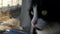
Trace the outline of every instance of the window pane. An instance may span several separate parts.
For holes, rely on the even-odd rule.
[[[0,0],[0,8],[3,7],[5,7],[9,5],[9,6],[13,6],[18,5],[16,4],[22,5],[22,0]]]
[[[3,4],[2,5],[3,1],[4,0],[0,0],[0,8],[1,8]]]
[[[3,6],[7,6],[8,4],[8,0],[3,0]]]

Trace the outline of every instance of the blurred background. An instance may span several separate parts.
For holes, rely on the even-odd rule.
[[[9,9],[10,10],[12,10],[11,13],[13,17],[14,17],[18,16],[19,13],[20,15],[22,3],[22,0],[0,0],[0,11],[5,11]],[[16,16],[14,16],[14,15],[15,15]]]
[[[31,25],[29,15],[28,11],[30,11],[28,9],[30,8],[28,8],[30,4],[30,0],[22,0],[24,1],[20,0],[0,0],[0,11],[4,12],[8,10],[10,10],[11,15],[14,19],[15,18],[19,19],[21,23],[20,23],[23,28],[24,26],[24,32],[26,32],[30,34],[30,30],[31,26],[30,28]]]

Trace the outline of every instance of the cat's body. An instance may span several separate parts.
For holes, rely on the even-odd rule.
[[[7,11],[2,13],[1,11],[0,14],[0,31],[5,31],[13,29],[22,30],[24,29],[20,26],[20,20],[15,18],[11,17],[10,10],[8,11],[7,9]]]

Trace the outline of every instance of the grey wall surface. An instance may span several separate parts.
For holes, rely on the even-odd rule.
[[[31,25],[29,16],[29,12],[30,0],[22,0],[22,9],[21,7],[22,11],[21,9],[21,14],[19,18],[20,18],[21,22],[21,27],[22,25],[25,29],[23,30],[26,32],[28,32],[28,34],[31,34],[29,33],[30,31]]]

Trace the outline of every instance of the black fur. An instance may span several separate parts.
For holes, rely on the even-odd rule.
[[[31,7],[30,11],[34,10],[32,8],[32,7],[37,5],[37,8],[38,18],[41,18],[45,20],[46,21],[54,21],[59,22],[60,20],[60,11],[59,13],[60,9],[60,3],[57,3],[60,1],[56,0],[58,1],[52,0],[47,1],[49,0],[32,0],[31,5],[30,9]],[[47,10],[48,14],[45,16],[44,16],[41,14],[42,10]]]
[[[33,11],[33,6],[36,6],[37,4],[37,12],[38,16],[36,17],[41,18],[46,21],[48,25],[49,25],[53,24],[50,22],[54,22],[52,23],[56,22],[57,24],[57,21],[59,25],[60,23],[60,4],[59,0],[32,0],[30,10],[30,11],[29,13],[32,20],[33,16],[30,12],[32,11]],[[44,16],[41,14],[42,10],[47,10],[47,12],[48,12],[46,16]]]

